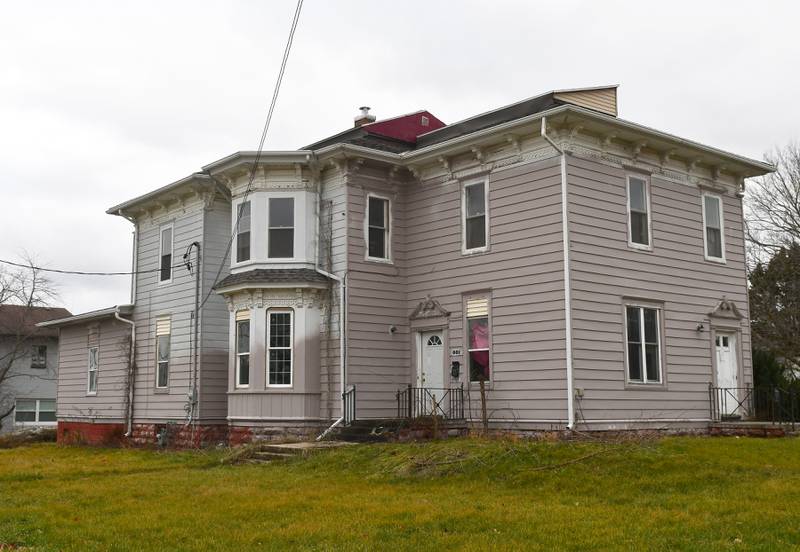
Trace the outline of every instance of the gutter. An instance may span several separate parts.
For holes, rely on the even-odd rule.
[[[316,190],[317,202],[315,228],[315,271],[320,274],[339,283],[340,291],[339,321],[340,383],[341,409],[341,416],[315,439],[319,441],[325,437],[336,427],[344,421],[345,402],[346,352],[346,320],[345,315],[346,309],[347,273],[342,277],[324,270],[319,266],[320,256],[320,221],[322,194],[321,174],[317,177]],[[312,152],[314,163],[318,157]]]
[[[565,307],[566,368],[567,388],[567,406],[568,420],[567,429],[572,430],[575,425],[573,368],[572,339],[571,311],[570,252],[568,214],[568,196],[566,162],[566,152],[547,135],[547,119],[544,115],[541,119],[541,135],[561,156],[561,191],[562,219],[562,236],[564,279]]]
[[[126,438],[131,437],[132,433],[134,391],[135,385],[135,344],[136,340],[135,321],[120,317],[120,308],[116,307],[113,314],[116,319],[131,326],[131,333],[127,387],[128,402],[126,414],[126,432],[124,435]]]

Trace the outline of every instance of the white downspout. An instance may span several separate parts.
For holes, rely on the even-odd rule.
[[[344,421],[344,412],[345,408],[344,397],[346,389],[345,382],[346,371],[345,368],[346,357],[345,350],[346,342],[345,338],[346,330],[345,318],[346,300],[346,273],[344,278],[324,270],[319,266],[320,248],[320,221],[322,194],[321,175],[317,178],[316,189],[317,200],[316,205],[315,238],[315,271],[339,283],[340,293],[339,319],[340,379],[341,416],[319,436],[317,438],[318,441],[322,439],[332,430]]]
[[[124,435],[126,438],[132,435],[133,406],[135,382],[135,341],[136,337],[135,332],[135,322],[121,317],[119,307],[116,307],[114,314],[115,318],[131,326],[131,336],[130,343],[128,385],[128,406],[126,414],[126,432]]]
[[[567,389],[568,429],[573,430],[575,425],[573,367],[571,310],[570,256],[568,213],[568,194],[567,185],[566,152],[554,142],[547,134],[546,116],[541,118],[541,135],[561,156],[561,191],[563,256],[564,278],[565,308],[566,367]]]

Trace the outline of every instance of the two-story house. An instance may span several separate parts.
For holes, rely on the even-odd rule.
[[[426,110],[377,122],[365,107],[352,128],[296,151],[239,152],[210,164],[186,178],[108,210],[131,221],[135,229],[132,304],[57,321],[63,343],[80,344],[85,354],[62,360],[57,412],[62,440],[72,433],[83,439],[100,425],[140,441],[153,442],[157,435],[183,440],[236,442],[273,435],[315,436],[335,423],[431,414],[478,423],[484,416],[480,397],[483,386],[489,426],[526,431],[565,429],[703,428],[710,422],[710,385],[734,389],[752,382],[742,209],[745,179],[773,170],[769,165],[617,118],[616,86],[551,92],[447,125]],[[111,345],[132,331],[133,351]]]
[[[58,330],[52,328],[37,328],[39,322],[70,316],[70,312],[62,308],[43,307],[9,304],[1,304],[0,309],[0,434],[22,429],[41,427],[56,427],[56,393],[59,352]]]

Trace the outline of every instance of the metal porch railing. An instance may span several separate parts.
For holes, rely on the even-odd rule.
[[[406,388],[396,392],[397,406],[397,419],[411,419],[425,417],[436,417],[446,420],[464,420],[464,396],[463,387],[445,388],[414,387],[410,385]]]
[[[716,387],[709,384],[709,398],[711,419],[716,422],[738,420],[757,421],[795,425],[800,422],[800,393],[796,390],[791,389],[787,390],[777,386],[741,387]]]

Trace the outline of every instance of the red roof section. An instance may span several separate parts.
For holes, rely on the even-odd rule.
[[[447,125],[425,109],[414,113],[400,116],[364,125],[360,127],[371,134],[392,138],[411,143],[415,143],[418,136],[446,126]]]

